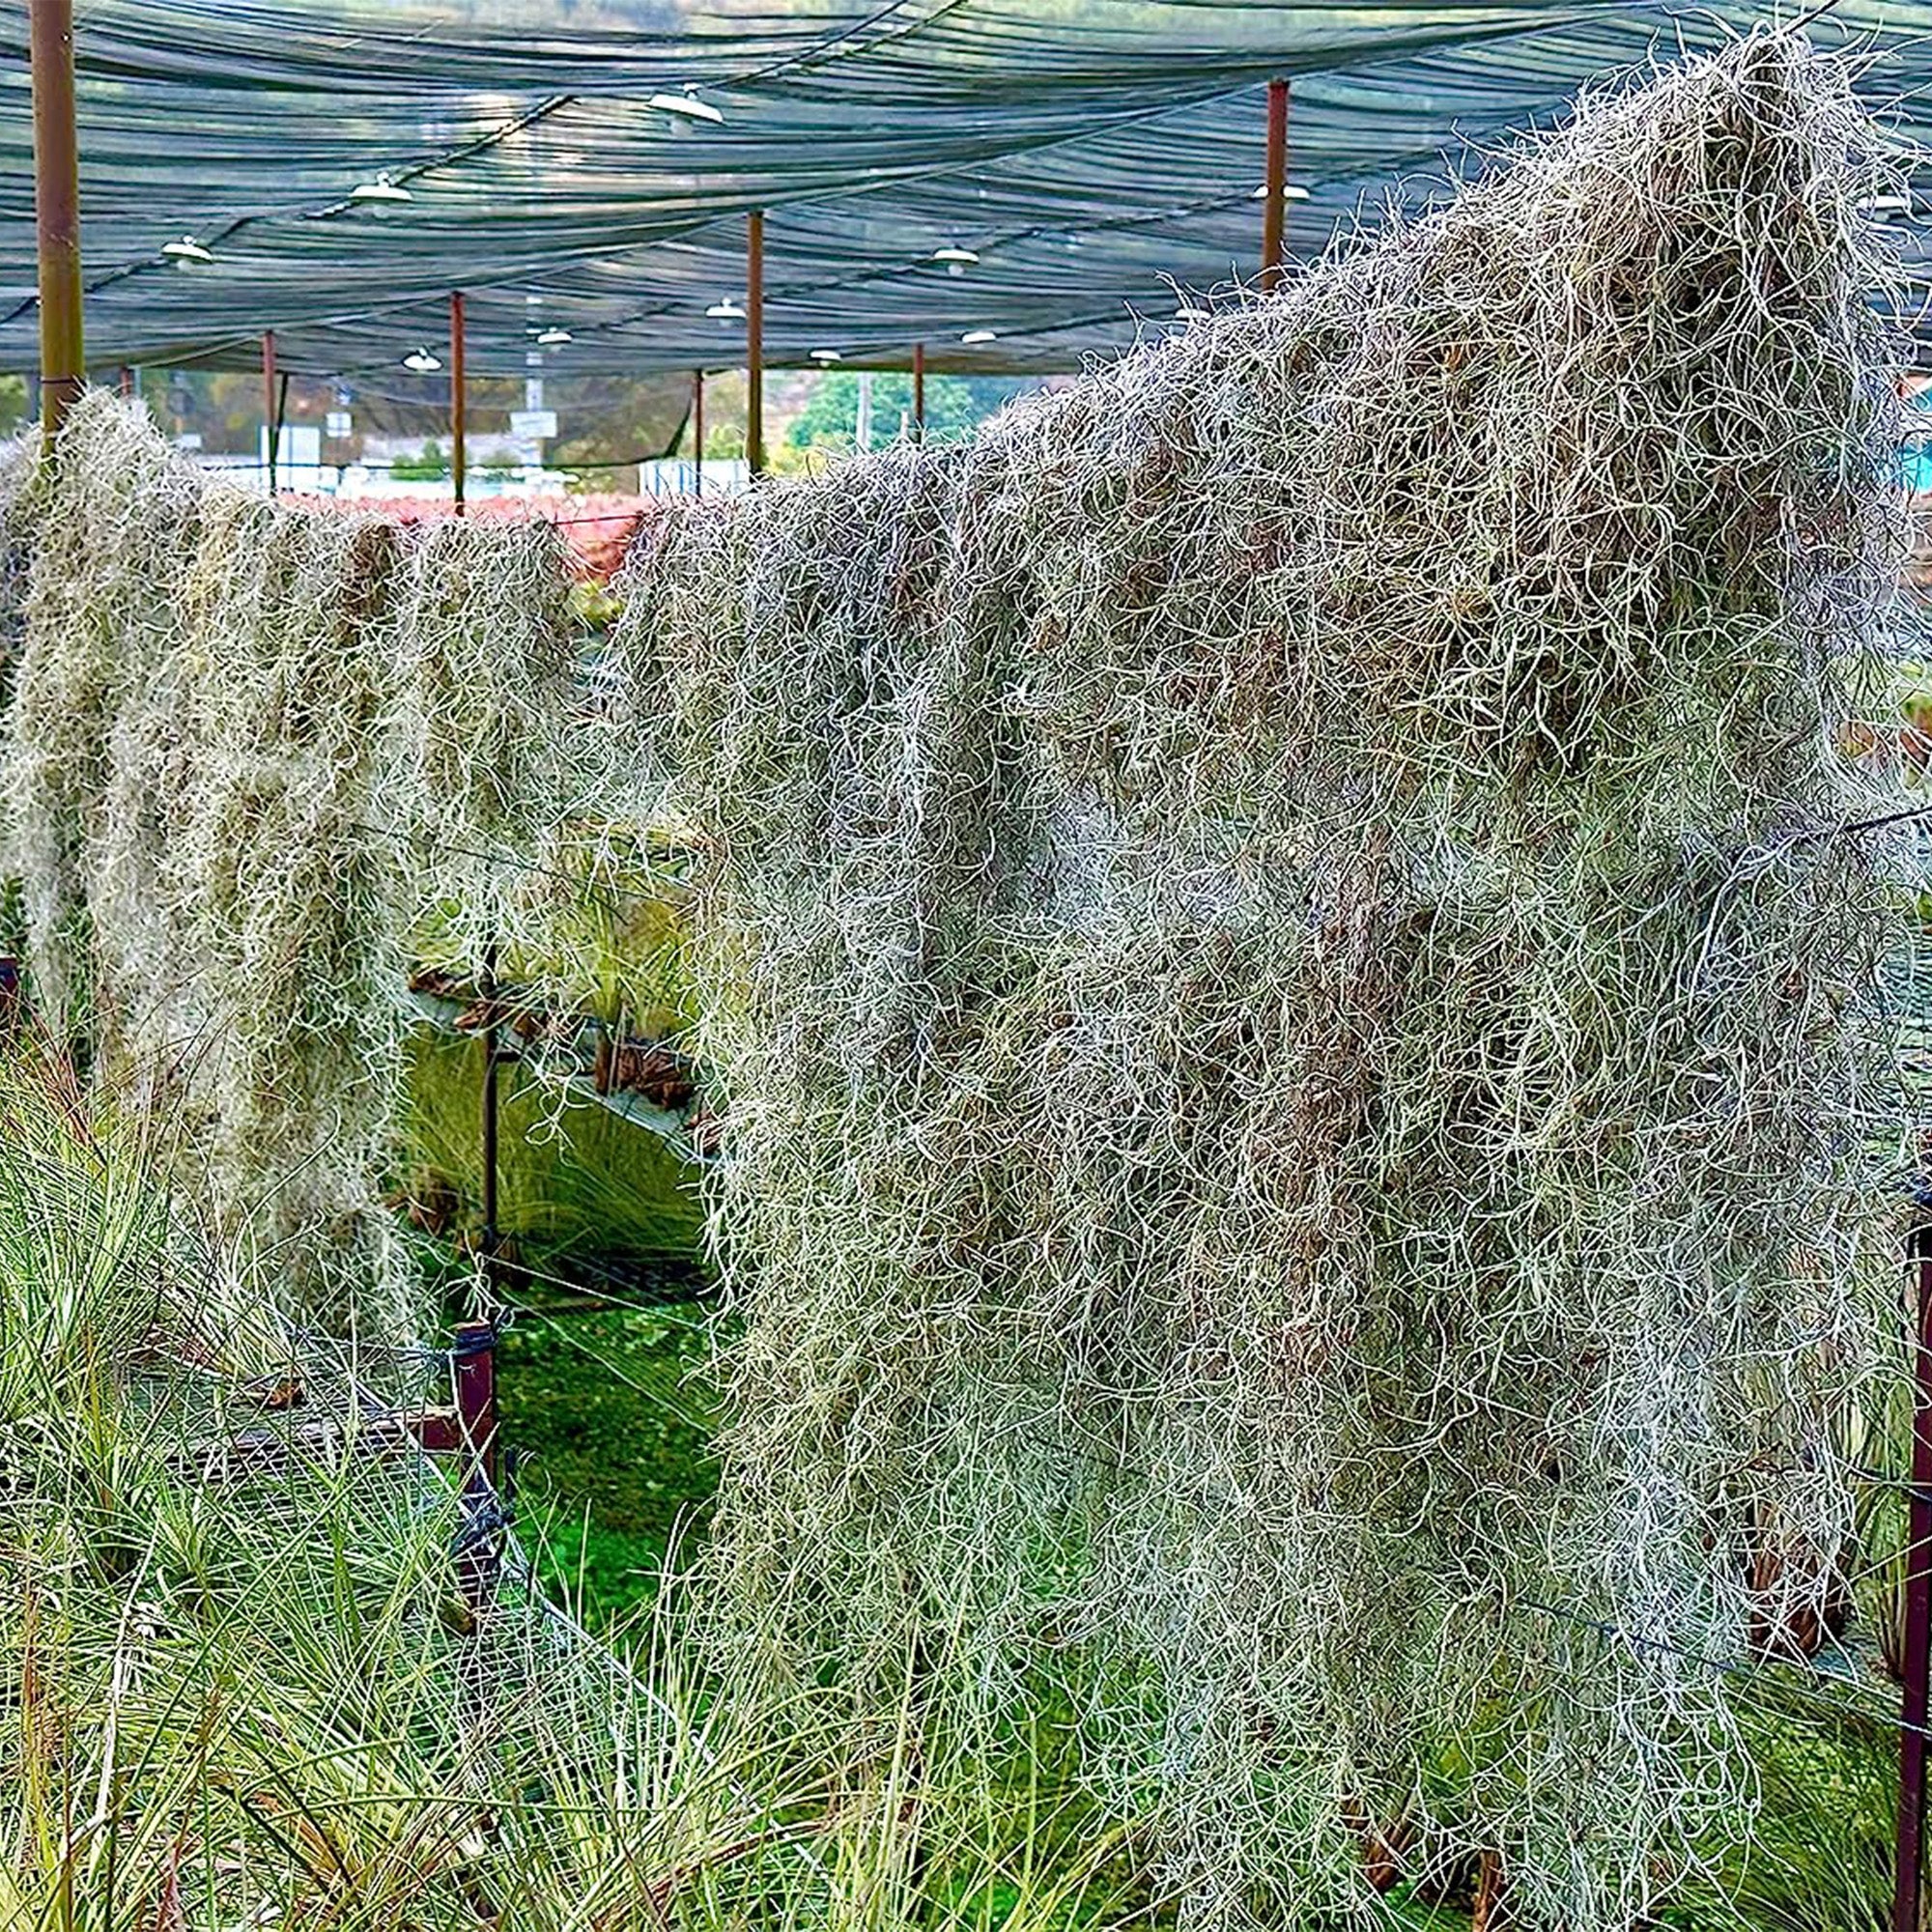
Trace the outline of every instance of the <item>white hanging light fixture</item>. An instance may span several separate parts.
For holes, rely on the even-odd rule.
[[[698,98],[688,83],[681,94],[660,93],[649,98],[647,105],[651,108],[684,120],[717,125],[724,120],[722,110]]]
[[[971,346],[992,342],[997,339],[997,332],[989,328],[978,328],[962,334],[959,339],[962,345]]]
[[[1283,197],[1286,202],[1306,202],[1310,197],[1310,192],[1306,187],[1293,184],[1286,184],[1283,189]],[[1257,200],[1265,200],[1268,186],[1264,184],[1254,190],[1251,198]]]
[[[575,339],[571,332],[559,327],[546,327],[534,337],[538,344],[544,346],[558,346],[570,343]]]
[[[963,276],[966,268],[980,264],[980,256],[974,250],[952,242],[933,251],[930,259],[934,262],[946,265],[949,274],[956,278]]]
[[[722,320],[744,320],[746,312],[741,304],[731,298],[727,297],[708,306],[705,313],[708,318]]]
[[[413,196],[410,189],[391,181],[384,175],[355,186],[351,193],[352,202],[366,204],[399,204],[412,202]]]
[[[842,361],[842,353],[833,348],[815,348],[809,352],[810,358],[823,364],[829,364]]]
[[[213,263],[215,258],[210,250],[190,236],[185,236],[181,239],[164,243],[160,251],[163,256],[181,263]]]
[[[425,347],[418,347],[403,358],[403,366],[413,373],[429,374],[440,371],[443,365],[440,359]]]

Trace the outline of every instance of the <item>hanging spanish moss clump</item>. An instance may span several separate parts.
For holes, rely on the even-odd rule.
[[[198,482],[158,439],[97,400],[76,412],[82,437],[98,428],[97,460],[38,475],[27,494],[37,517],[26,602],[27,633],[15,670],[11,712],[11,815],[15,866],[23,880],[31,937],[30,959],[40,1009],[55,1033],[78,1038],[89,1029],[92,996],[88,855],[102,830],[100,812],[109,776],[110,729],[123,702],[168,646],[173,616],[169,596],[197,542],[202,493]]]
[[[33,485],[38,473],[38,442],[32,436],[21,436],[0,444],[0,705],[10,700],[14,675],[24,639],[32,545],[33,519],[30,510]]]
[[[549,851],[573,800],[573,762],[566,749],[575,718],[580,630],[570,608],[567,555],[556,530],[540,525],[495,526],[450,520],[423,532],[399,630],[401,651],[385,777],[389,820],[412,844],[412,901],[417,917],[436,915],[445,937],[471,964],[521,927],[535,875],[527,867]]]
[[[102,1080],[174,1069],[187,1162],[206,1173],[225,1236],[248,1250],[284,1309],[395,1337],[415,1327],[380,1198],[400,1079],[404,972],[394,844],[371,822],[408,558],[399,533],[372,521],[295,514],[207,485],[168,451],[142,417],[104,396],[89,396],[65,428],[39,528],[27,645],[13,720],[14,780],[23,826],[49,828],[19,853],[35,932],[35,997],[93,1041]],[[86,984],[86,1009],[64,987]]]
[[[720,1555],[734,1634],[866,1703],[907,1662],[953,1708],[1047,1673],[1084,1706],[1118,1789],[1162,1802],[1174,1882],[1195,1922],[1327,1923],[1400,1874],[1427,1890],[1495,1853],[1520,1925],[1624,1932],[1681,1870],[1699,1829],[1750,1812],[1721,1662],[1824,1609],[1853,1517],[1835,1433],[1867,1392],[1897,1314],[1882,1135],[1898,1125],[1871,986],[1889,919],[1887,880],[1833,739],[1889,576],[1890,403],[1861,199],[1878,185],[1846,72],[1789,37],[1760,36],[1579,118],[1439,214],[1004,417],[956,457],[903,449],[686,520],[633,573],[627,650],[679,720],[682,809],[712,861],[698,890],[709,1063],[729,1091],[716,1225],[750,1332],[737,1357]]]
[[[388,1338],[418,1328],[383,1198],[401,1096],[409,930],[429,910],[458,905],[479,927],[514,899],[515,860],[554,824],[569,753],[567,579],[554,537],[523,530],[407,532],[373,519],[284,509],[212,485],[173,455],[138,412],[93,393],[76,408],[33,492],[29,616],[10,730],[15,856],[27,889],[36,1004],[97,1052],[102,1080],[168,1072],[187,1162],[206,1173],[226,1239],[248,1250],[283,1308]]]

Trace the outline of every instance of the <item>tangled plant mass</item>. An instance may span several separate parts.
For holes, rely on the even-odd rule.
[[[548,530],[398,529],[376,520],[284,509],[210,485],[171,454],[139,413],[94,393],[69,418],[57,462],[44,475],[12,721],[11,786],[15,844],[27,890],[37,998],[53,1024],[95,1040],[106,1078],[162,1073],[178,1086],[193,1163],[209,1175],[227,1234],[252,1248],[285,1309],[395,1338],[420,1325],[381,1201],[399,1104],[410,930],[432,914],[479,951],[486,933],[513,942],[533,915],[517,862],[560,821],[573,649],[562,551]]]
[[[87,400],[43,476],[12,726],[11,787],[42,1001],[119,1064],[177,1065],[235,1220],[266,1232],[307,1307],[395,1301],[375,1198],[396,1090],[405,932],[432,905],[479,946],[545,910],[478,851],[526,854],[666,809],[706,856],[692,892],[705,1061],[730,1110],[712,1200],[721,1259],[744,1311],[715,1578],[734,1644],[872,1713],[916,1694],[969,1719],[1058,1684],[1124,1803],[1159,1803],[1172,1879],[1195,1922],[1328,1922],[1397,1871],[1427,1889],[1483,1851],[1501,1855],[1521,1924],[1622,1932],[1689,1861],[1700,1831],[1749,1810],[1721,1660],[1823,1617],[1853,1521],[1836,1435],[1870,1395],[1898,1313],[1877,1139],[1899,1122],[1871,983],[1893,919],[1887,860],[1834,745],[1893,564],[1888,467],[1896,434],[1861,203],[1876,173],[1844,68],[1764,34],[1579,118],[1439,213],[1002,417],[962,450],[899,449],[652,526],[627,575],[613,733],[575,704],[557,550],[542,532],[413,531],[243,502],[202,485],[113,401]]]
[[[1887,877],[1833,743],[1894,563],[1887,474],[1895,431],[1861,200],[1875,166],[1844,72],[1790,38],[1760,36],[1579,118],[1442,213],[1002,417],[958,454],[904,448],[694,518],[636,560],[625,621],[640,703],[660,676],[678,723],[678,802],[716,858],[697,894],[707,1062],[730,1092],[717,1227],[745,1309],[718,1559],[748,1636],[867,1707],[907,1660],[942,1705],[986,1705],[1044,1677],[1084,1700],[1111,1777],[1164,1804],[1174,1880],[1199,1921],[1317,1922],[1371,1897],[1373,1846],[1427,1889],[1486,1847],[1500,1855],[1520,1922],[1577,1931],[1636,1923],[1708,1826],[1749,1810],[1721,1661],[1823,1615],[1852,1518],[1837,1444],[1896,1324],[1893,1233],[1870,1138],[1898,1122],[1870,985],[1889,928]]]

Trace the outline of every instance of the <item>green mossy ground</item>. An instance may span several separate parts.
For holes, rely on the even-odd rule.
[[[708,1341],[696,1323],[696,1310],[609,1310],[554,1317],[523,1316],[512,1325],[499,1357],[502,1426],[506,1442],[527,1458],[518,1472],[520,1523],[541,1530],[545,1571],[593,1626],[609,1627],[649,1601],[670,1547],[703,1531],[715,1480],[704,1377]]]

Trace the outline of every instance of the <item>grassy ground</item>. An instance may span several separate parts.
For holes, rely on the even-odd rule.
[[[579,1604],[587,1622],[607,1627],[647,1604],[672,1540],[702,1532],[714,1482],[703,1369],[708,1347],[693,1310],[607,1310],[554,1317],[524,1315],[513,1323],[500,1354],[500,1401],[505,1442],[527,1458],[518,1473],[520,1520],[542,1525],[548,1569],[560,1592]]]

